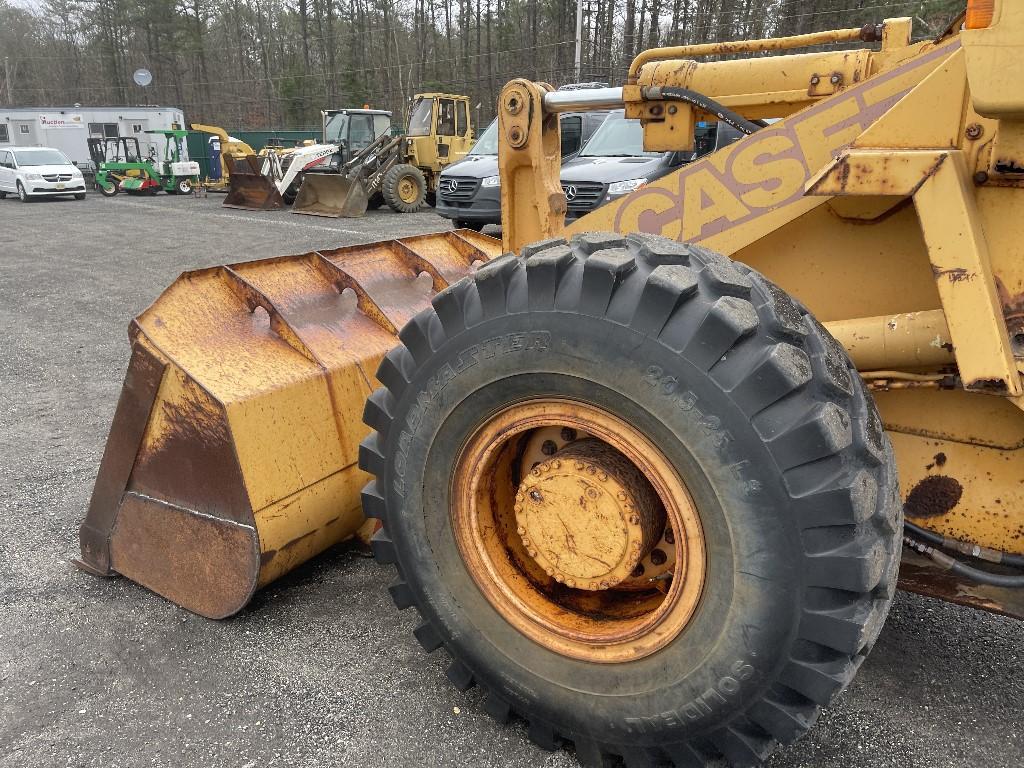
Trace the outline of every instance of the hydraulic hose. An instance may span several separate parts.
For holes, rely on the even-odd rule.
[[[749,135],[766,126],[762,121],[751,121],[707,96],[686,88],[654,86],[643,89],[644,98],[654,100],[681,101],[693,105],[713,115],[742,132]]]
[[[905,528],[918,539],[922,539],[936,546],[989,562],[1015,567],[1024,568],[1024,556],[983,547],[957,539],[944,536],[916,525],[909,521],[904,521]]]
[[[996,574],[981,570],[965,564],[954,558],[928,545],[913,539],[908,536],[904,536],[905,545],[930,559],[945,570],[948,570],[968,580],[983,584],[1007,588],[1024,588],[1024,575],[1010,575]]]

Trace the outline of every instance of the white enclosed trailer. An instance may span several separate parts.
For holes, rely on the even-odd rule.
[[[86,139],[93,137],[133,137],[138,139],[142,156],[148,155],[151,145],[161,157],[163,150],[162,138],[144,133],[148,130],[186,127],[182,110],[172,107],[150,106],[124,107],[0,107],[0,148],[11,146],[44,146],[59,149],[83,170],[93,170]]]

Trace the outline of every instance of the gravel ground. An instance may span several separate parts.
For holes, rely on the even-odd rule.
[[[191,615],[125,579],[93,579],[70,565],[128,357],[126,324],[184,269],[448,228],[433,212],[402,216],[383,210],[354,221],[222,210],[219,198],[104,199],[91,194],[85,202],[0,203],[0,389],[0,507],[0,767],[48,766],[340,766],[429,765],[576,766],[570,753],[544,753],[531,745],[521,724],[501,728],[483,715],[478,694],[459,694],[445,681],[443,652],[425,657],[412,637],[413,617],[395,612],[385,589],[392,575],[343,545],[268,587],[240,616],[219,623]],[[772,768],[1020,766],[1024,761],[1024,624],[913,595],[900,594],[883,635],[852,687],[825,713],[807,738],[771,759]]]

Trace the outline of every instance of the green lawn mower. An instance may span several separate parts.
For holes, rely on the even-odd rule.
[[[122,191],[130,193],[155,195],[161,190],[171,194],[188,194],[198,187],[200,168],[197,162],[182,159],[182,147],[188,132],[182,129],[146,130],[146,134],[164,136],[164,148],[163,159],[159,158],[155,149],[151,147],[148,157],[141,154],[138,140],[133,137],[92,138],[88,140],[90,154],[97,169],[95,181],[98,189],[105,196],[111,197]]]

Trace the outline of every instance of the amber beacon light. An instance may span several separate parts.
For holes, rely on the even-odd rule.
[[[994,17],[996,0],[969,0],[967,9],[965,26],[969,29],[978,29],[990,27]]]

